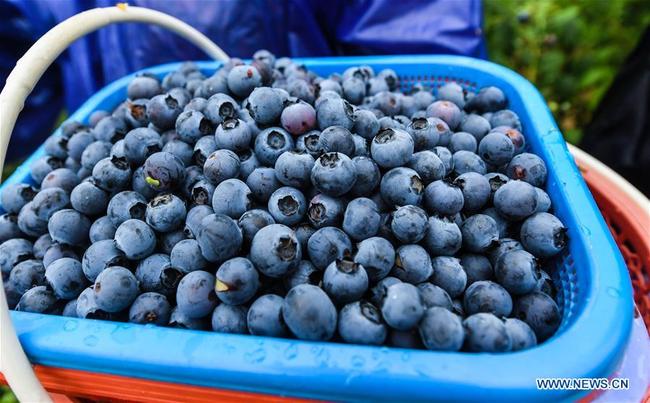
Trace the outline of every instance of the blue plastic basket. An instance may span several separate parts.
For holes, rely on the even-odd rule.
[[[590,194],[542,97],[532,84],[519,75],[501,66],[470,58],[450,56],[395,56],[386,57],[313,58],[299,60],[320,75],[344,71],[347,67],[366,64],[377,70],[390,67],[396,71],[404,89],[418,82],[436,86],[453,79],[472,90],[491,84],[502,88],[509,98],[510,108],[519,114],[529,147],[546,161],[549,168],[548,190],[556,213],[567,226],[570,241],[568,251],[555,262],[554,274],[563,320],[557,335],[538,347],[521,352],[502,354],[447,353],[249,336],[224,334],[16,312],[11,315],[22,343],[32,362],[45,365],[230,389],[331,400],[522,400],[573,399],[581,396],[569,391],[538,391],[534,379],[542,377],[604,377],[611,374],[623,353],[631,328],[633,310],[632,290],[624,262]],[[92,97],[69,118],[85,122],[95,109],[111,110],[126,97],[126,86],[133,76],[127,76],[111,84]],[[44,153],[42,146],[5,183],[30,181],[29,164]],[[160,77],[177,68],[179,64],[167,64],[147,69]],[[201,62],[199,67],[209,74],[219,66],[216,62]]]

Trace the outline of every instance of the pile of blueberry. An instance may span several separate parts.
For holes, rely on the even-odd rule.
[[[529,348],[553,335],[561,321],[552,280],[544,270],[566,245],[566,228],[551,212],[551,201],[543,189],[548,171],[543,160],[528,151],[520,122],[501,89],[489,86],[473,94],[452,81],[434,90],[418,84],[407,94],[400,92],[398,75],[388,68],[377,73],[370,66],[358,66],[323,78],[287,58],[278,58],[264,50],[256,52],[250,65],[233,58],[208,78],[191,62],[161,79],[145,73],[133,79],[127,90],[128,99],[111,112],[95,111],[86,125],[69,121],[45,143],[46,154],[30,166],[34,185],[6,185],[0,197],[5,214],[0,217],[0,264],[10,307],[22,311],[269,336],[441,350],[504,352]]]

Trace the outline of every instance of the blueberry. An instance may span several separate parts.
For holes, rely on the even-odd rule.
[[[518,351],[534,347],[537,343],[537,339],[535,334],[528,324],[516,318],[507,318],[505,321],[506,330],[510,337],[512,342],[512,351]]]
[[[448,125],[451,130],[454,130],[461,124],[462,114],[458,106],[452,102],[441,100],[440,101],[436,101],[429,105],[426,110],[427,117],[431,117],[438,118],[442,120]]]
[[[81,292],[81,293],[76,300],[76,317],[86,319],[110,319],[112,315],[109,313],[100,309],[97,304],[94,291],[92,286],[90,286]]]
[[[277,278],[284,276],[290,270],[296,266],[302,257],[302,253],[301,246],[293,230],[286,226],[281,224],[273,224],[260,229],[254,236],[251,244],[250,253],[250,259],[258,270],[263,274],[270,277]]]
[[[284,300],[282,297],[272,294],[268,294],[258,297],[251,305],[247,314],[247,326],[250,333],[254,335],[277,337],[287,337],[289,332],[282,316],[282,307]]]
[[[485,252],[496,245],[499,238],[498,229],[495,220],[490,216],[482,214],[477,214],[467,218],[463,223],[461,227],[461,230],[463,246],[467,251],[477,253]]]
[[[248,302],[255,294],[259,286],[259,277],[257,271],[250,260],[241,257],[237,257],[226,261],[220,266],[216,273],[216,283],[215,288],[217,297],[223,302],[230,305],[239,305]]]
[[[53,242],[49,234],[43,234],[34,242],[33,247],[33,254],[36,259],[40,259],[42,260],[48,248],[52,246]],[[13,238],[19,238],[18,236]]]
[[[274,89],[267,87],[258,87],[252,91],[248,98],[247,109],[255,122],[261,125],[270,125],[277,121],[283,110],[282,103],[282,99],[279,93]]]
[[[316,117],[320,131],[332,126],[342,126],[349,130],[353,128],[354,124],[354,107],[344,100],[340,98],[327,98],[316,106]]]
[[[542,292],[548,295],[552,298],[555,298],[557,294],[557,290],[551,277],[546,271],[540,269],[539,274],[539,279],[536,284],[535,291]]]
[[[65,244],[75,246],[82,246],[87,242],[89,229],[91,224],[90,220],[84,215],[72,209],[66,209],[55,212],[51,217],[48,223],[48,230],[53,240]]]
[[[132,173],[126,158],[111,156],[98,161],[92,170],[92,175],[96,185],[101,188],[109,192],[119,191],[126,188],[131,183],[131,175]]]
[[[342,227],[345,232],[354,240],[359,241],[369,238],[375,235],[379,229],[380,221],[380,215],[376,204],[371,200],[367,198],[358,198],[353,200],[348,204],[344,215]]]
[[[424,186],[417,172],[409,168],[399,167],[390,170],[384,175],[380,183],[381,195],[385,202],[390,206],[419,205],[423,196],[424,190]]]
[[[513,157],[506,169],[507,175],[512,179],[516,179],[524,181],[534,186],[542,188],[546,182],[547,174],[547,169],[543,160],[537,155],[529,153],[522,153]]]
[[[438,88],[437,97],[438,99],[451,102],[455,104],[459,108],[463,108],[465,105],[465,93],[463,88],[456,82],[452,81],[445,84]]]
[[[314,158],[309,154],[304,152],[286,151],[279,156],[275,163],[275,173],[278,180],[280,182],[286,186],[290,186],[300,188],[308,186],[310,183],[310,174],[315,162]]]
[[[354,186],[356,179],[355,166],[351,159],[344,154],[336,152],[323,154],[317,159],[311,172],[311,182],[320,192],[332,196],[340,196],[348,192]]]
[[[92,133],[85,131],[81,131],[72,135],[68,140],[67,146],[68,148],[68,157],[69,157],[77,161],[81,161],[81,156],[86,148],[93,142],[96,140]],[[96,139],[103,141],[111,141],[106,139]]]
[[[60,188],[64,190],[68,193],[72,191],[72,189],[80,183],[80,180],[76,173],[69,169],[65,168],[59,168],[54,170],[47,174],[41,183],[41,190],[54,187]]]
[[[145,198],[137,192],[131,191],[124,191],[115,195],[108,203],[107,214],[114,226],[117,227],[125,221],[129,219],[133,219],[144,220],[147,207]]]
[[[355,301],[343,307],[340,313],[338,323],[338,333],[346,343],[361,344],[380,345],[384,343],[387,335],[387,329],[380,312],[375,306],[368,302],[364,301]]]
[[[121,311],[127,308],[133,303],[139,292],[137,279],[128,269],[118,266],[113,266],[107,268],[98,275],[93,288],[95,301],[98,308],[106,312],[112,313]]]
[[[477,150],[477,142],[475,138],[472,134],[465,132],[456,132],[451,136],[449,147],[452,152],[463,150],[473,152],[475,153]]]
[[[212,124],[216,125],[221,123],[226,119],[236,117],[238,108],[236,101],[230,96],[223,93],[216,93],[209,97],[203,112],[206,118],[210,120]]]
[[[171,306],[166,297],[161,294],[153,292],[146,292],[137,297],[129,309],[129,322],[142,324],[146,324],[150,323],[162,326],[166,325],[169,321],[171,313]]]
[[[75,297],[75,299],[68,301],[64,307],[62,312],[61,315],[65,317],[71,317],[76,318],[77,316],[77,311],[76,313],[77,305],[77,300]]]
[[[554,334],[560,325],[561,319],[560,311],[554,300],[546,294],[538,292],[533,292],[516,299],[513,310],[513,316],[525,322],[534,331],[538,341],[544,341]]]
[[[195,110],[187,110],[179,114],[175,123],[176,132],[179,137],[179,139],[191,145],[196,144],[198,140],[204,136],[210,135],[212,131],[212,124],[201,111]]]
[[[217,305],[218,301],[215,291],[215,275],[201,270],[189,273],[182,278],[178,285],[176,293],[177,308],[180,313],[192,319],[196,319],[204,317],[211,313]]]
[[[324,227],[315,232],[310,238],[308,242],[308,250],[309,256],[313,264],[319,269],[323,270],[331,263],[337,259],[350,258],[352,251],[352,244],[345,232],[335,227]]]
[[[388,287],[382,303],[381,311],[384,319],[388,325],[395,329],[403,331],[413,329],[424,315],[424,308],[417,288],[411,284],[405,283],[397,283]]]
[[[317,229],[312,226],[311,224],[307,223],[302,223],[295,227],[294,226],[294,231],[303,251],[307,250],[308,239],[315,233]]]
[[[186,315],[179,310],[177,306],[171,310],[171,314],[168,322],[169,326],[177,328],[197,330],[206,330],[210,327],[206,318],[191,318]]]
[[[424,347],[420,336],[417,330],[413,329],[408,331],[401,331],[393,329],[389,329],[388,340],[389,345],[400,348],[413,349],[423,349]]]
[[[199,232],[195,236],[200,245],[202,256],[211,262],[217,262],[224,261],[234,256],[239,250],[243,242],[243,238],[242,233],[236,222],[228,216],[221,214],[210,214],[203,218],[199,227]]]
[[[513,158],[515,147],[509,137],[502,133],[493,131],[487,134],[481,141],[479,145],[478,152],[485,162],[499,166],[508,163]]]
[[[549,213],[541,212],[533,215],[525,220],[521,228],[521,241],[525,249],[537,257],[544,258],[549,258],[557,255],[566,247],[568,240],[567,233],[567,229],[558,218]]]
[[[87,146],[87,148],[83,151],[80,162],[83,167],[90,170],[96,165],[96,163],[102,159],[110,156],[111,150],[113,145],[110,142],[96,141]],[[66,164],[70,163],[66,159]],[[73,160],[72,158],[70,162],[71,164]]]
[[[293,135],[300,135],[313,129],[316,124],[316,111],[310,104],[302,100],[301,100],[284,108],[281,115],[280,119],[283,128]]]
[[[210,77],[204,80],[197,79],[189,80],[186,84],[186,88],[189,90],[193,88],[195,96],[199,96],[203,99],[211,97],[218,94],[223,94],[228,92],[227,79],[227,74],[225,74],[224,70],[219,70]],[[201,106],[201,111],[205,110],[207,106],[207,99],[206,104]]]
[[[201,222],[203,218],[209,215],[214,213],[211,207],[206,205],[198,205],[191,208],[186,215],[185,226],[183,230],[188,238],[195,238],[198,236]]]
[[[377,94],[381,92],[387,92],[389,89],[388,85],[385,80],[379,77],[370,77],[367,81],[367,95],[371,96]]]
[[[262,79],[257,68],[249,65],[241,65],[233,67],[228,73],[227,80],[228,88],[232,93],[241,98],[247,97],[256,87],[260,87]]]
[[[464,108],[469,111],[476,111],[480,113],[490,112],[494,112],[505,108],[507,104],[507,99],[503,91],[498,88],[493,86],[483,88],[472,98],[468,100]]]
[[[107,116],[99,121],[93,129],[92,132],[97,140],[113,143],[123,138],[128,131],[128,126],[126,121],[122,117],[114,116]],[[70,152],[70,156],[78,160],[76,153]],[[68,143],[69,151],[73,148],[70,144],[72,139],[72,137]]]
[[[149,156],[162,150],[163,145],[160,135],[155,131],[149,128],[137,128],[128,132],[124,139],[124,152],[126,157],[132,165],[142,165]]]
[[[391,243],[383,238],[377,237],[373,237],[364,240],[358,244],[357,252],[354,257],[354,261],[364,267],[371,282],[376,282],[386,277],[395,263],[395,251]]]
[[[455,298],[460,296],[466,288],[467,280],[467,276],[458,258],[446,256],[438,256],[431,259],[433,270],[433,274],[431,277],[432,283],[442,288],[448,293],[451,298]]]
[[[156,237],[154,231],[145,222],[135,219],[128,219],[118,226],[115,235],[115,241],[116,247],[124,253],[126,257],[132,260],[142,259],[150,255],[154,251],[156,244]]]
[[[427,222],[428,218],[424,210],[416,206],[409,205],[400,207],[394,212],[391,223],[392,232],[399,241],[405,243],[416,243],[423,239],[426,234],[427,228]]]
[[[9,274],[6,286],[11,287],[11,289],[17,293],[19,297],[27,291],[27,290],[36,286],[45,285],[45,268],[40,260],[32,259],[25,260],[15,265]]]
[[[495,192],[493,202],[497,212],[505,218],[512,221],[522,220],[535,213],[537,206],[537,193],[532,185],[520,180],[511,180],[504,184]]]
[[[377,108],[387,116],[394,116],[400,113],[401,107],[401,98],[397,94],[386,91],[380,91],[373,95],[372,102],[376,108]]]
[[[165,254],[170,254],[172,249],[174,245],[183,240],[188,238],[185,233],[182,229],[177,229],[177,230],[165,233],[160,234],[157,245],[157,249],[161,252]]]
[[[492,265],[487,257],[483,255],[477,254],[467,253],[460,255],[460,262],[467,276],[467,283],[468,287],[475,282],[485,280],[492,280],[494,276]]]
[[[123,138],[112,145],[109,155],[109,157],[116,157],[126,159],[125,142]]]
[[[67,159],[67,144],[68,138],[61,136],[57,135],[53,135],[46,139],[43,146],[46,154],[62,160]]]
[[[157,152],[148,157],[144,164],[144,173],[146,182],[154,189],[161,191],[175,189],[183,183],[185,176],[185,168],[181,160],[173,154],[166,152]]]
[[[486,312],[491,313],[499,317],[505,317],[509,316],[512,310],[512,299],[509,293],[500,285],[491,281],[483,280],[475,282],[467,288],[464,297],[464,311],[470,315],[480,312]]]
[[[346,128],[339,126],[330,126],[322,131],[319,137],[320,145],[324,152],[337,152],[345,154],[350,157],[355,156],[355,143],[351,132]]]
[[[75,187],[70,194],[70,201],[73,208],[83,214],[90,216],[96,216],[106,211],[109,201],[109,195],[103,190],[98,187],[91,181],[85,181]]]
[[[463,345],[465,337],[465,333],[463,325],[459,316],[442,307],[434,306],[426,310],[418,327],[420,336],[424,345],[430,350],[449,351],[458,351]]]
[[[240,163],[239,178],[245,182],[249,176],[253,171],[253,170],[262,166],[254,153],[251,149],[249,149],[239,153],[238,156]]]
[[[29,202],[24,206],[22,207],[17,217],[17,224],[21,232],[32,237],[38,237],[48,232],[47,224],[48,224],[47,219],[40,218],[33,206],[33,202]]]
[[[183,106],[177,96],[168,93],[153,96],[146,105],[146,113],[149,121],[161,130],[167,130],[174,127],[177,118],[183,110]]]
[[[377,134],[380,128],[378,120],[374,113],[370,111],[361,109],[357,109],[354,113],[354,123],[352,128],[353,132],[368,140],[372,140]]]
[[[328,226],[335,226],[340,224],[343,216],[345,206],[342,200],[322,194],[317,194],[310,201],[307,212],[307,217],[314,228],[322,228]]]
[[[514,155],[522,154],[526,148],[526,143],[525,138],[521,132],[515,128],[505,126],[494,127],[493,131],[498,131],[504,133],[512,142],[514,146]]]
[[[47,174],[53,170],[59,168],[63,167],[63,161],[54,157],[46,155],[34,161],[30,166],[30,174],[35,183],[40,184]],[[92,143],[92,137],[91,140]]]
[[[461,123],[460,128],[461,131],[469,133],[473,135],[477,142],[480,142],[487,133],[491,130],[491,126],[488,120],[483,117],[483,116],[475,114],[470,114],[465,117]]]
[[[543,190],[539,188],[536,187],[535,190],[537,194],[537,204],[536,213],[547,212],[550,210],[552,204],[550,198],[547,193]]]
[[[450,219],[435,216],[431,216],[428,221],[428,228],[424,240],[424,245],[431,256],[442,255],[452,256],[462,247],[462,235],[459,227],[455,222]]]
[[[368,277],[366,272],[362,265],[348,260],[337,260],[328,265],[323,276],[323,288],[332,299],[338,304],[342,305],[359,300],[368,288]]]
[[[466,334],[465,345],[468,350],[474,352],[503,352],[510,351],[512,347],[512,341],[503,321],[490,313],[476,313],[466,318],[463,322]]]
[[[146,113],[146,107],[149,100],[144,98],[143,98],[125,102],[127,103],[124,106],[123,118],[128,122],[130,126],[136,128],[143,127],[147,127],[150,123]],[[99,124],[99,120],[97,123]]]
[[[15,183],[4,186],[0,195],[0,203],[3,209],[8,213],[12,213],[16,214],[20,212],[21,208],[33,199],[37,193],[36,189],[27,184],[19,183]]]
[[[162,151],[170,153],[174,155],[180,159],[184,166],[189,167],[193,162],[193,147],[186,143],[180,140],[170,140],[163,146]]]
[[[43,263],[46,268],[53,262],[61,258],[66,257],[70,257],[79,260],[79,257],[74,248],[68,245],[58,243],[54,242],[46,251],[43,257]]]
[[[462,210],[465,202],[461,188],[455,183],[444,180],[436,180],[425,187],[424,197],[425,205],[430,212],[445,215],[454,215]]]
[[[25,205],[28,208],[22,207],[26,210],[31,209],[40,220],[49,220],[53,214],[69,206],[70,202],[69,196],[63,189],[56,187],[52,188],[44,189],[37,193],[32,202]],[[21,215],[23,211],[21,208]]]
[[[393,168],[407,164],[413,155],[414,147],[414,142],[412,137],[405,131],[398,129],[387,128],[380,131],[371,142],[371,153],[372,157],[378,165],[384,168]]]
[[[127,265],[127,260],[123,252],[117,249],[112,239],[106,239],[94,243],[84,252],[82,261],[81,262],[81,268],[84,274],[89,281],[94,282],[99,274],[101,272],[108,267],[113,266],[123,266]]]
[[[248,309],[244,306],[237,306],[222,304],[215,308],[211,319],[212,325],[212,329],[217,332],[225,333],[246,334],[248,333],[247,324],[247,317]]]
[[[225,214],[232,218],[237,219],[245,212],[251,208],[252,200],[252,194],[250,189],[245,183],[238,179],[227,179],[219,184],[215,189],[212,199],[212,205],[213,209],[216,214]]]
[[[514,250],[522,250],[524,249],[520,242],[514,239],[508,238],[501,238],[498,242],[497,246],[489,252],[489,258],[492,265],[494,266],[500,257],[507,252]]]
[[[501,255],[494,266],[495,276],[498,282],[509,292],[514,295],[524,295],[534,290],[539,279],[539,272],[538,263],[534,256],[523,250],[512,250]]]
[[[64,257],[53,262],[45,269],[45,279],[57,298],[62,299],[72,299],[77,297],[87,286],[87,281],[83,271],[81,263],[77,260],[72,258]]]
[[[193,239],[184,239],[174,245],[170,253],[170,262],[172,267],[185,274],[198,270],[203,270],[207,268],[208,263],[201,254],[200,247],[197,241]]]
[[[295,287],[290,290],[284,300],[282,308],[282,314],[286,324],[293,334],[299,339],[314,340],[330,340],[336,331],[337,321],[337,313],[333,304],[325,292],[318,287],[307,284],[303,284]]]
[[[74,134],[80,131],[87,130],[87,127],[81,123],[77,121],[66,121],[61,124],[61,135],[66,138],[70,137]]]
[[[208,135],[202,137],[198,140],[194,146],[193,153],[193,159],[195,163],[199,166],[203,167],[207,160],[210,155],[217,150],[215,139],[213,135]]]
[[[418,290],[423,304],[426,309],[433,307],[441,307],[452,311],[452,300],[448,293],[443,288],[428,282],[423,282],[417,285]]]
[[[128,84],[127,89],[127,97],[130,99],[146,98],[150,98],[162,92],[162,88],[158,80],[154,77],[147,75],[142,75],[137,77],[136,77]]]
[[[431,260],[425,249],[418,245],[402,245],[397,250],[395,258],[395,265],[391,273],[391,275],[406,283],[417,284],[427,280],[432,274],[432,267]]]
[[[193,185],[190,194],[190,198],[191,202],[195,205],[211,205],[212,201],[214,197],[214,192],[216,187],[210,182],[205,179],[201,179]]]
[[[343,81],[342,86],[343,94],[346,100],[353,104],[357,105],[361,103],[366,94],[366,83],[361,79],[357,77],[351,77]]]
[[[478,173],[482,175],[487,173],[487,168],[485,162],[478,155],[474,153],[469,151],[462,150],[454,153],[452,158],[453,164],[453,171],[456,175],[460,175],[469,172],[474,172]]]
[[[493,201],[494,194],[502,185],[509,181],[509,179],[506,175],[499,173],[491,172],[484,175],[485,178],[487,179],[490,186],[490,192],[489,201]]]
[[[499,110],[493,113],[490,118],[490,123],[492,127],[506,126],[512,128],[516,129],[520,131],[522,128],[520,120],[516,113],[508,109],[502,109],[504,110]]]
[[[288,132],[281,128],[271,127],[260,132],[255,139],[254,144],[254,150],[258,160],[264,165],[273,166],[280,155],[286,151],[291,151],[294,147],[294,140]]]
[[[257,232],[264,227],[275,223],[275,221],[270,213],[265,210],[259,209],[252,209],[243,213],[239,219],[238,224],[242,231],[243,237],[246,242],[250,243]]]
[[[39,313],[52,313],[56,312],[58,308],[57,299],[52,290],[45,286],[37,286],[28,290],[21,296],[19,301],[15,308],[16,311]]]
[[[355,175],[356,179],[354,185],[349,194],[356,197],[363,196],[370,196],[380,183],[381,174],[377,165],[371,158],[363,156],[357,156],[352,159],[354,166]]]
[[[432,150],[439,158],[442,161],[445,168],[445,175],[451,173],[453,169],[453,155],[448,148],[440,146],[435,146]]]
[[[416,171],[421,178],[424,184],[427,185],[432,182],[444,178],[446,171],[444,164],[440,158],[432,151],[428,150],[425,150],[414,153],[408,164],[408,167]]]
[[[309,103],[313,103],[315,99],[314,90],[313,86],[309,83],[304,80],[300,79],[293,79],[288,82],[287,90],[290,96],[298,98],[303,100]]]
[[[227,119],[217,126],[215,134],[215,143],[218,149],[225,149],[235,151],[243,151],[249,148],[252,138],[252,134],[248,125],[241,120],[237,119]]]
[[[294,225],[301,222],[307,210],[307,203],[303,194],[297,189],[290,187],[281,187],[272,193],[268,202],[268,210],[277,223],[288,225]]]
[[[309,132],[298,137],[295,145],[296,151],[305,152],[311,155],[315,159],[319,157],[324,151],[320,142],[320,131],[313,130]]]

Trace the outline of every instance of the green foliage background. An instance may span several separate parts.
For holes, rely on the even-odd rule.
[[[582,130],[589,122],[593,112],[627,56],[636,45],[643,31],[650,23],[650,0],[484,0],[485,20],[484,32],[487,38],[489,59],[514,69],[534,83],[546,99],[567,140],[577,144],[582,136]]]

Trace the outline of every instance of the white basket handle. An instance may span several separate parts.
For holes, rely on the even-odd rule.
[[[63,51],[73,42],[85,35],[110,24],[122,22],[140,22],[154,24],[168,29],[183,37],[207,53],[213,59],[225,61],[229,58],[220,48],[204,35],[189,25],[176,18],[161,12],[139,7],[132,7],[122,3],[114,7],[92,9],[71,17],[52,28],[35,43],[16,64],[6,81],[5,86],[0,94],[0,177],[2,172],[10,138],[18,116],[24,106],[24,102],[46,70]],[[12,390],[21,402],[51,402],[52,400],[38,380],[19,342],[9,315],[8,305],[1,276],[0,279],[0,369]]]

